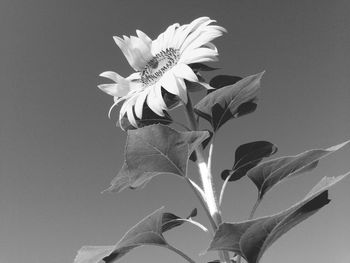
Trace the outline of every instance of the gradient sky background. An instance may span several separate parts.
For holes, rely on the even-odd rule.
[[[119,194],[101,194],[122,165],[125,135],[106,114],[113,99],[97,89],[96,84],[105,82],[97,75],[106,70],[114,70],[125,76],[132,72],[122,53],[111,39],[113,35],[134,34],[139,28],[154,38],[173,22],[188,23],[200,16],[210,16],[227,29],[229,33],[215,41],[220,53],[220,62],[214,65],[223,69],[212,74],[229,74],[246,76],[266,70],[257,111],[253,114],[230,122],[222,128],[218,137],[214,160],[215,174],[233,165],[234,149],[241,144],[257,140],[267,140],[276,144],[280,150],[274,157],[299,153],[308,149],[335,145],[350,138],[350,33],[350,2],[346,0],[280,1],[245,1],[241,0],[219,1],[111,1],[76,0],[72,1],[33,1],[1,0],[0,5],[0,82],[1,86],[0,105],[1,130],[0,143],[0,263],[52,263],[73,262],[77,250],[84,245],[111,245],[117,242],[127,230],[141,219],[163,205],[171,212],[185,217],[193,207],[200,207],[189,187],[179,177],[159,176],[151,181],[144,189],[136,191],[127,190]],[[350,225],[350,177],[330,190],[331,204],[284,236],[272,246],[262,259],[264,263],[325,262],[350,263]],[[315,171],[280,185],[268,194],[257,212],[258,216],[276,213],[299,200],[324,176],[340,175],[350,169],[350,146],[323,160]],[[256,195],[255,187],[246,178],[228,187],[223,204],[224,219],[228,221],[242,220],[247,217]],[[216,253],[212,252],[200,258],[196,256],[209,245],[207,236],[192,226],[184,226],[166,234],[170,242],[200,262],[217,258]],[[177,254],[157,247],[145,247],[134,250],[119,262],[183,262]],[[198,221],[208,224],[201,209]],[[217,178],[217,185],[221,184],[221,179]]]

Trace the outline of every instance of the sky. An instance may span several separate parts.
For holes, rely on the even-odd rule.
[[[229,32],[215,41],[220,53],[219,62],[210,65],[222,68],[205,76],[209,79],[216,74],[247,76],[266,70],[263,80],[256,112],[228,123],[219,131],[215,148],[213,168],[216,188],[221,186],[220,171],[232,167],[235,149],[241,144],[258,140],[267,140],[277,145],[279,150],[275,157],[297,154],[311,148],[326,148],[350,139],[350,49],[349,18],[350,2],[346,0],[279,1],[275,0],[255,1],[230,0],[214,1],[137,1],[111,0],[101,1],[83,0],[67,1],[37,0],[33,1],[1,0],[0,5],[0,122],[0,263],[52,263],[73,262],[77,250],[84,245],[111,245],[116,243],[128,229],[144,217],[164,205],[167,211],[184,217],[195,207],[199,208],[198,221],[210,226],[193,193],[181,178],[172,176],[157,176],[142,190],[126,190],[117,194],[102,194],[123,163],[123,150],[126,134],[115,126],[116,114],[111,120],[106,116],[113,99],[99,90],[96,85],[104,82],[98,76],[102,71],[113,70],[125,76],[131,73],[131,69],[122,53],[113,41],[112,36],[135,35],[135,30],[140,29],[154,38],[175,22],[185,24],[200,16],[210,16]],[[343,182],[330,190],[331,203],[286,234],[266,252],[261,262],[325,262],[350,263],[350,228],[348,223],[350,216],[350,178],[346,178]],[[340,175],[350,170],[350,147],[348,146],[323,160],[313,172],[287,181],[269,192],[255,215],[262,216],[281,211],[299,200],[324,176]],[[245,178],[228,186],[223,203],[223,219],[232,222],[246,219],[256,197],[254,185]],[[207,262],[218,257],[214,252],[198,256],[209,245],[209,236],[189,224],[165,234],[170,243],[183,250],[198,262]],[[141,247],[125,256],[119,262],[182,262],[178,255],[158,247]],[[176,114],[180,121],[186,121],[179,110]],[[196,181],[196,170],[191,166],[191,175]]]

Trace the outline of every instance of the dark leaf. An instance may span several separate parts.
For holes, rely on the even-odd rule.
[[[181,218],[171,213],[163,213],[162,230],[163,233],[175,227],[182,225],[185,221],[184,221],[176,220]],[[197,208],[193,209],[187,219],[195,217],[197,214]]]
[[[205,149],[211,140],[213,135],[213,133],[212,132],[208,130],[209,134],[209,137],[204,140],[201,145],[203,149]],[[198,161],[197,160],[197,157],[195,152],[195,151],[191,153],[193,154],[191,154],[189,159],[194,162]]]
[[[238,223],[224,223],[220,225],[210,245],[209,250],[226,250],[234,252],[242,256],[250,263],[258,263],[265,251],[280,237],[292,228],[312,215],[330,202],[327,189],[341,180],[350,174],[350,173],[336,177],[326,177],[310,191],[303,200],[290,208],[278,214]]]
[[[215,132],[226,122],[231,119],[253,112],[256,108],[257,93],[260,86],[260,81],[263,73],[258,73],[260,74],[250,76],[243,79],[232,85],[226,86],[212,92],[203,98],[195,107],[196,114],[210,122]]]
[[[186,176],[188,159],[191,153],[209,136],[209,132],[201,131],[179,132],[167,126],[161,125],[152,125],[134,130],[129,130],[125,150],[125,160],[122,168],[112,182],[110,188],[106,191],[120,191],[128,187],[135,188],[142,186],[155,176],[161,174],[172,174],[184,177]]]
[[[294,156],[283,157],[272,160],[262,163],[248,171],[247,175],[253,182],[256,186],[259,192],[258,197],[260,199],[274,186],[279,183],[283,180],[290,177],[295,176],[314,169],[317,165],[319,160],[334,152],[338,150],[350,142],[348,141],[331,147],[327,149],[318,149],[310,150]]]
[[[161,246],[167,248],[168,244],[163,236],[163,232],[167,231],[184,223],[184,221],[174,221],[177,223],[172,225],[171,220],[179,219],[179,217],[170,213],[163,213],[163,208],[160,208],[145,218],[129,230],[117,244],[113,246],[87,246],[80,249],[73,263],[114,263],[128,252],[137,247],[145,245],[152,245]]]
[[[208,86],[210,85],[204,82],[205,81],[193,82],[187,81],[185,80],[187,90],[189,91],[187,92],[195,92],[202,91],[215,90]]]
[[[207,64],[199,63],[191,63],[193,64],[189,64],[189,65],[193,71],[194,69],[195,73],[197,71],[213,71],[218,69],[220,68],[216,68],[205,65]]]
[[[188,215],[187,219],[191,218],[196,217],[198,212],[196,208],[194,209],[193,209],[189,216]]]
[[[235,84],[237,82],[243,79],[242,78],[242,77],[227,75],[218,75],[216,76],[210,80],[209,85],[213,87],[214,89],[207,92],[209,93],[215,90],[215,89],[219,89],[226,86]]]
[[[240,145],[237,149],[235,153],[235,161],[232,169],[228,170],[224,170],[221,174],[222,179],[225,180],[229,175],[230,177],[229,181],[235,181],[246,175],[248,171],[260,163],[262,159],[270,156],[277,152],[277,147],[273,144],[269,142],[265,141],[256,141]]]
[[[173,94],[169,92],[163,88],[161,88],[161,90],[162,96],[166,105],[168,109],[172,109],[179,105],[180,103],[180,98],[176,95]]]

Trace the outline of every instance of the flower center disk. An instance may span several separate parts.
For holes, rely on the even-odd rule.
[[[179,50],[172,48],[167,48],[164,52],[164,50],[157,54],[150,60],[142,71],[141,74],[141,81],[145,87],[146,86],[151,85],[158,81],[166,71],[173,67],[178,61],[180,56]]]

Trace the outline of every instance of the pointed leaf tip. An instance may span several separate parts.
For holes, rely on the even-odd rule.
[[[164,232],[181,225],[186,221],[175,221],[173,220],[181,218],[171,213],[163,213],[163,207],[161,207],[143,219],[129,230],[115,246],[87,246],[83,247],[79,250],[73,263],[114,263],[133,249],[145,245],[154,245],[168,248],[168,244],[163,235]]]
[[[267,161],[258,165],[247,172],[247,175],[257,188],[259,193],[259,199],[262,199],[265,194],[272,188],[276,185],[284,180],[284,179],[299,175],[312,170],[317,166],[319,161],[323,158],[347,145],[350,141],[345,142],[325,149],[315,149],[304,152],[294,156],[281,157],[273,160]]]
[[[222,223],[218,228],[208,250],[226,250],[234,252],[242,256],[250,263],[258,263],[266,250],[280,237],[295,226],[314,214],[320,209],[329,203],[328,193],[328,189],[345,178],[350,175],[350,171],[349,173],[336,177],[325,177],[298,203],[286,210],[274,215],[259,218],[238,223]]]

